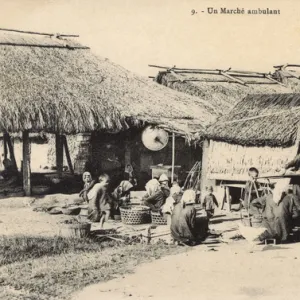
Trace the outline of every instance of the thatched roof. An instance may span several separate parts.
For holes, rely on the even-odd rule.
[[[289,146],[295,143],[298,130],[298,126],[300,115],[300,94],[266,94],[264,95],[249,95],[242,101],[235,106],[230,113],[222,117],[214,124],[208,128],[207,136],[213,140],[252,146],[280,146],[284,147]]]
[[[0,30],[0,99],[0,131],[15,132],[26,130],[33,132],[38,132],[42,131],[50,133],[59,132],[69,134],[99,130],[117,131],[129,128],[130,126],[148,123],[156,125],[185,134],[196,131],[202,132],[205,126],[215,119],[214,107],[204,101],[199,106],[199,99],[165,88],[149,79],[134,74],[120,66],[113,63],[106,59],[93,55],[88,48],[73,40],[64,36],[26,33]]]
[[[155,81],[163,85],[178,91],[186,93],[190,95],[199,97],[203,100],[205,100],[213,105],[219,116],[225,114],[232,109],[234,105],[250,94],[283,93],[289,93],[293,91],[289,88],[284,86],[272,78],[270,74],[257,72],[240,71],[230,70],[224,71],[220,70],[200,69],[194,69],[172,68],[153,66],[165,69],[159,72],[155,79]]]
[[[277,70],[273,73],[273,78],[277,80],[292,89],[293,92],[300,92],[300,65],[294,64],[287,64],[285,65],[281,65],[273,67]]]

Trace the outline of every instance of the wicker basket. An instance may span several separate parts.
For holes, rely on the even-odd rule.
[[[76,237],[80,238],[88,236],[90,234],[91,224],[87,223],[83,223],[81,224],[61,224],[60,233],[61,236],[68,237]]]
[[[150,208],[145,206],[134,206],[130,207],[120,207],[121,219],[124,224],[133,225],[143,224],[152,222],[151,221]]]
[[[167,225],[167,221],[166,218],[163,218],[165,217],[160,214],[162,213],[156,212],[151,211],[151,215],[152,223],[156,225]]]

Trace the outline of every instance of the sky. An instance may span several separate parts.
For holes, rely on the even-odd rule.
[[[0,0],[0,27],[17,29],[59,33],[80,34],[79,40],[84,44],[88,45],[95,54],[109,59],[136,73],[146,76],[154,75],[158,69],[149,68],[148,64],[194,68],[226,69],[230,68],[240,70],[271,71],[274,65],[289,63],[300,63],[300,1],[257,0],[247,1],[225,0],[221,1],[217,0],[113,0]],[[280,9],[280,15],[226,15],[216,14],[212,15],[207,13],[207,7],[234,9],[238,7],[248,9]],[[192,15],[193,8],[198,13]]]

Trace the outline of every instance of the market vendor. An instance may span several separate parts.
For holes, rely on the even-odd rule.
[[[295,172],[299,171],[300,167],[300,154],[297,154],[294,159],[287,163],[284,167],[283,171],[283,175],[287,174],[290,171]],[[294,185],[293,186],[293,193],[299,197],[300,199],[300,177],[296,176],[292,178],[291,179],[290,184]]]
[[[170,195],[169,180],[169,179],[166,174],[162,174],[159,178],[159,180],[158,180],[160,184],[162,190],[167,197]]]
[[[196,210],[194,207],[196,196],[195,191],[191,190],[186,190],[181,198],[181,202],[176,205],[173,210],[171,220],[171,234],[173,238],[176,242],[185,244],[189,245],[193,245],[197,243],[196,220]]]
[[[127,180],[124,180],[116,187],[112,194],[113,200],[113,206],[114,214],[121,214],[119,213],[119,209],[122,205],[126,205],[130,200],[129,198],[131,189],[133,188],[133,184]]]
[[[91,189],[92,189],[96,182],[96,181],[92,179],[92,176],[90,172],[84,172],[82,178],[84,183],[84,187],[79,194],[80,198],[81,196],[85,202],[88,202],[88,194]]]
[[[110,216],[111,212],[111,206],[112,200],[107,190],[109,182],[109,177],[107,174],[99,175],[99,183],[96,183],[93,187],[88,193],[87,196],[89,204],[88,209],[88,219],[93,222],[100,222],[101,227],[103,227],[104,222],[108,220]]]
[[[145,186],[147,194],[143,197],[142,202],[143,200],[144,205],[148,206],[153,211],[161,211],[162,206],[164,205],[166,200],[169,195],[170,194],[166,192],[167,190],[162,188],[158,180],[156,179],[151,179]]]
[[[249,207],[249,203],[250,203],[255,199],[259,197],[259,193],[260,185],[257,181],[257,180],[259,173],[258,169],[254,167],[250,167],[248,171],[249,180],[246,182],[243,199],[243,205],[247,210]]]
[[[262,227],[266,228],[269,236],[263,238],[273,238],[282,243],[288,242],[290,239],[290,234],[292,230],[293,224],[293,219],[299,218],[300,212],[300,202],[298,197],[289,191],[288,187],[289,179],[282,179],[278,182],[277,182],[272,194],[265,195],[252,201],[251,205],[256,206],[260,209],[262,209]]]
[[[162,212],[164,216],[167,221],[167,224],[170,225],[171,223],[171,217],[174,207],[180,200],[182,195],[181,193],[181,189],[179,185],[173,185],[170,190],[170,196],[167,198],[165,203],[162,208]]]

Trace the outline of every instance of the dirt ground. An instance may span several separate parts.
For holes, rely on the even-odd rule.
[[[271,300],[293,299],[300,290],[298,283],[300,275],[300,244],[257,246],[253,248],[244,240],[230,241],[229,237],[238,233],[236,223],[239,219],[239,213],[225,213],[219,210],[215,219],[211,222],[210,227],[218,232],[223,232],[223,243],[217,243],[212,241],[194,248],[187,253],[167,257],[138,267],[134,273],[103,283],[90,286],[72,295],[72,300],[115,299],[199,299],[229,299],[233,300],[256,299]],[[13,199],[0,203],[0,234],[8,235],[25,234],[40,236],[47,236],[56,235],[59,230],[58,222],[66,218],[62,215],[49,215],[45,213],[32,211],[33,207],[48,204],[57,204],[71,202],[76,196],[53,195],[38,199],[26,198]]]

